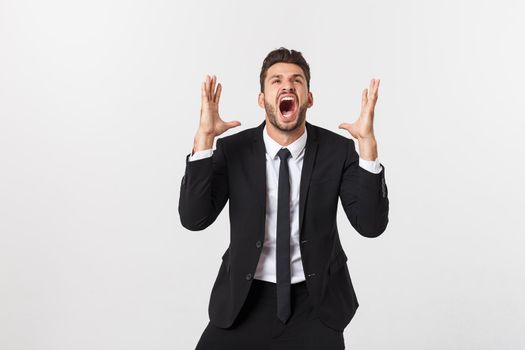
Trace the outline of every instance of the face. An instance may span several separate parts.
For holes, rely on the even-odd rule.
[[[300,66],[290,63],[276,63],[269,68],[265,77],[264,92],[260,93],[258,101],[260,106],[265,108],[268,121],[277,129],[283,132],[290,132],[295,130],[305,123],[306,114],[306,110],[313,105],[313,95],[308,90],[306,78],[303,71]]]

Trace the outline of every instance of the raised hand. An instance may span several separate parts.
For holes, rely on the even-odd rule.
[[[216,82],[216,77],[214,74],[211,78],[208,74],[206,80],[202,83],[201,90],[201,108],[199,129],[198,134],[209,137],[215,137],[223,133],[229,129],[240,125],[240,121],[234,121],[226,122],[221,119],[219,115],[219,104],[222,87],[219,82],[215,88]]]
[[[369,89],[364,89],[362,93],[361,110],[360,116],[356,122],[350,124],[348,123],[340,123],[339,128],[348,130],[354,138],[359,140],[370,139],[374,139],[373,123],[374,115],[374,110],[378,97],[379,79],[372,79],[370,83]]]

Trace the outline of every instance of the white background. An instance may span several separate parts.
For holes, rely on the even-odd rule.
[[[207,310],[210,292],[229,239],[228,206],[206,231],[192,232],[182,228],[177,211],[181,177],[199,120],[201,82],[207,73],[216,74],[224,86],[220,113],[225,120],[239,120],[243,124],[225,135],[256,126],[264,119],[264,110],[257,106],[260,65],[268,52],[281,46],[301,51],[311,66],[314,105],[307,113],[307,121],[351,137],[338,123],[354,121],[358,117],[361,91],[373,77],[382,79],[374,124],[380,161],[385,165],[390,204],[390,223],[383,235],[373,240],[360,236],[351,226],[340,206],[337,221],[360,306],[344,335],[348,349],[522,349],[525,345],[525,260],[523,256],[524,160],[524,5],[522,1],[377,1],[370,2],[270,1],[46,1],[0,0],[0,349],[193,349],[208,321]]]

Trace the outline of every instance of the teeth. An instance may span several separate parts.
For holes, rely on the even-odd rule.
[[[282,97],[279,102],[279,103],[285,101],[290,101],[295,102],[295,97],[291,96],[284,96],[286,97]]]

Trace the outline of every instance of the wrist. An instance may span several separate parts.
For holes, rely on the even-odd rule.
[[[213,144],[215,136],[213,134],[201,132],[202,131],[198,131],[195,136],[194,141],[192,154],[198,151],[209,149],[213,148]]]
[[[377,159],[378,155],[377,150],[377,142],[374,136],[370,136],[372,137],[358,138],[359,145],[360,157],[365,160],[373,161]]]

